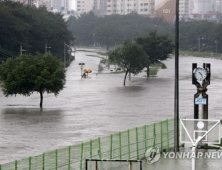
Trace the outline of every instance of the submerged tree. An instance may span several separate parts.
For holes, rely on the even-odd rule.
[[[149,75],[149,68],[150,64],[158,63],[163,60],[166,60],[173,51],[174,47],[174,45],[172,39],[167,35],[159,35],[155,32],[151,32],[148,36],[144,37],[140,37],[136,39],[136,42],[143,47],[149,57],[150,62],[148,63],[147,68],[147,78]]]
[[[6,62],[2,65],[2,69],[0,73],[1,78],[3,82],[2,86],[2,90],[5,96],[7,97],[11,95],[15,95],[20,94],[20,95],[29,96],[33,93],[36,92],[40,93],[40,108],[42,108],[43,100],[43,93],[53,93],[56,97],[64,87],[65,81],[65,72],[63,68],[60,64],[59,60],[50,53],[46,53],[45,55],[38,54],[34,56],[30,55],[24,55],[14,58],[8,58]]]
[[[148,61],[148,57],[146,53],[140,45],[133,43],[129,42],[125,42],[123,46],[119,47],[112,51],[111,51],[108,53],[109,57],[110,60],[115,62],[117,63],[119,67],[120,67],[126,70],[125,74],[124,81],[123,85],[125,86],[125,81],[128,73],[132,73],[135,75],[136,75],[142,71],[145,66],[146,68]]]

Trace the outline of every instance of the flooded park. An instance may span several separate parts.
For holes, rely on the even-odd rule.
[[[173,118],[174,112],[174,56],[164,61],[168,69],[160,69],[156,77],[152,77],[146,78],[146,73],[142,72],[136,76],[132,76],[131,80],[127,79],[125,88],[123,84],[124,73],[114,74],[106,68],[101,74],[98,74],[98,66],[101,57],[106,57],[98,54],[96,49],[82,50],[77,48],[76,58],[67,69],[66,76],[66,84],[64,90],[56,97],[52,94],[44,94],[43,109],[39,108],[40,95],[36,93],[28,97],[18,95],[5,98],[1,90],[0,95],[0,164],[19,159],[40,154],[44,152],[67,146],[81,143],[100,136],[104,136],[131,128],[160,121],[169,118]],[[180,56],[179,63],[179,105],[180,117],[193,118],[193,97],[196,92],[196,88],[192,83],[192,63],[198,63],[198,67],[202,67],[203,63],[211,63],[211,83],[208,87],[209,103],[209,119],[221,119],[221,114],[222,106],[220,101],[222,100],[221,90],[222,84],[222,60],[211,58],[205,58],[186,56]],[[87,78],[81,80],[81,71],[79,63],[85,63],[84,69],[91,69],[92,71]]]

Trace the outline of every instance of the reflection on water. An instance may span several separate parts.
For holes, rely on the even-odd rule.
[[[21,96],[5,98],[0,91],[0,163],[4,163],[16,159],[20,159],[32,155],[36,155],[48,151],[89,140],[97,137],[106,135],[138,126],[141,126],[169,118],[173,117],[174,82],[173,77],[173,67],[174,63],[172,59],[165,62],[168,69],[159,71],[158,77],[144,78],[144,71],[134,78],[132,75],[132,81],[127,80],[126,87],[122,87],[124,74],[100,74],[96,75],[99,61],[99,58],[86,56],[86,52],[77,52],[76,59],[67,70],[67,77],[66,88],[56,97],[52,94],[44,94],[43,110],[39,109],[39,94],[35,93],[28,97]],[[181,67],[188,73],[180,77],[188,77],[180,80],[180,110],[181,116],[192,117],[193,111],[193,95],[196,91],[189,78],[191,63],[189,67]],[[209,110],[213,109],[209,117],[220,117],[221,105],[212,100],[220,100],[221,95],[217,95],[214,82],[212,80],[209,90],[210,103]],[[89,74],[90,78],[81,80],[79,62],[85,62],[85,68],[94,70]],[[222,86],[222,82],[218,79],[217,86]],[[217,61],[213,64],[222,64]],[[183,63],[187,63],[185,59]]]

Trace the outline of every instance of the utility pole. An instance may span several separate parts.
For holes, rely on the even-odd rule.
[[[46,43],[45,45],[45,53],[47,53],[47,49],[51,48],[52,47],[48,47]]]
[[[64,41],[64,70],[66,67],[66,45]]]
[[[179,0],[176,0],[176,14],[175,31],[175,82],[174,105],[174,151],[177,152],[179,151]]]
[[[20,54],[22,57],[22,52],[27,50],[22,49],[22,46],[20,46]]]

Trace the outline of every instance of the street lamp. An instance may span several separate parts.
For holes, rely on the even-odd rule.
[[[95,41],[95,33],[93,33],[93,35],[94,47],[96,46]]]
[[[81,80],[82,78],[82,71],[85,64],[86,63],[79,63],[81,71]]]
[[[22,57],[22,52],[25,51],[27,51],[23,49],[21,45],[20,47],[20,54]]]
[[[70,51],[71,49],[71,47],[64,42],[64,70],[66,66],[66,46],[69,47]]]
[[[216,45],[216,52],[217,54],[217,50],[218,40],[215,40],[214,42]]]
[[[52,47],[48,47],[46,43],[45,45],[45,53],[47,53],[47,49],[51,48]]]

